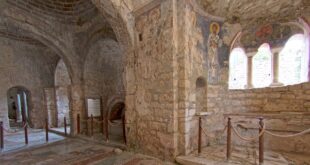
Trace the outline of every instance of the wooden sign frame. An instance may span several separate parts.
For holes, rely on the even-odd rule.
[[[85,99],[86,107],[86,112],[88,117],[91,117],[92,114],[94,118],[95,117],[102,117],[102,101],[101,97],[90,97]],[[94,108],[98,108],[96,109],[91,110],[89,109],[93,107]],[[94,102],[93,103],[96,105],[92,105],[94,104],[90,105],[90,103]],[[88,102],[91,101],[92,101],[92,102]],[[99,106],[98,104],[99,102]]]

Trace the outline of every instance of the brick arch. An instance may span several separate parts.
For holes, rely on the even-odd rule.
[[[126,16],[131,15],[129,12],[130,11],[128,8],[128,12],[123,12],[126,14],[122,14],[120,13],[120,9],[116,9],[116,2],[112,2],[111,0],[92,0],[93,4],[98,8],[100,12],[106,19],[110,24],[115,34],[118,41],[122,46],[125,52],[132,46],[133,40],[131,37],[128,26],[129,19],[125,18]]]
[[[104,116],[107,117],[108,117],[111,110],[112,110],[113,106],[119,103],[125,103],[125,99],[120,95],[115,95],[117,96],[114,96],[110,99],[107,101],[107,109],[104,113]]]
[[[69,73],[70,79],[72,79],[73,71],[69,58],[65,55],[67,54],[66,49],[63,45],[62,42],[56,39],[55,38],[55,37],[48,35],[50,34],[45,33],[38,28],[37,27],[36,25],[32,24],[25,24],[25,22],[14,19],[9,19],[8,18],[7,23],[20,28],[29,33],[27,34],[32,37],[34,39],[40,42],[47,47],[53,51],[60,57],[62,58],[67,68]],[[58,42],[59,44],[56,43]]]

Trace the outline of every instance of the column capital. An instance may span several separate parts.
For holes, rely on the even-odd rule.
[[[277,55],[281,52],[283,48],[281,47],[278,47],[271,49],[272,54],[277,54]]]
[[[248,58],[252,58],[256,53],[257,52],[249,52],[251,53],[246,53],[246,55]]]

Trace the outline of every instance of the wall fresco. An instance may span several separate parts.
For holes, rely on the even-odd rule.
[[[240,40],[243,47],[248,51],[255,50],[261,45],[264,43],[268,43],[272,47],[276,47],[283,46],[285,43],[289,38],[291,36],[295,33],[301,32],[302,34],[302,31],[298,31],[294,30],[294,27],[290,25],[272,24],[267,24],[259,27],[254,27],[247,30],[243,32],[243,33]]]
[[[224,79],[222,74],[222,70],[227,68],[228,57],[229,53],[229,45],[225,44],[223,41],[223,36],[224,36],[226,32],[225,28],[223,28],[223,23],[206,19],[206,18],[198,16],[198,25],[201,29],[203,37],[203,43],[202,43],[196,47],[198,47],[198,49],[202,49],[205,53],[206,59],[206,64],[205,62],[206,67],[208,70],[208,81],[210,84],[214,84],[223,83],[225,78]]]

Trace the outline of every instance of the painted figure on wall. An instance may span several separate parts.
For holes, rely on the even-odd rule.
[[[220,26],[218,23],[214,22],[213,21],[210,25],[210,31],[207,43],[208,53],[208,59],[209,77],[212,82],[217,82],[218,73],[219,67],[218,54],[218,50],[220,46],[221,48],[222,42],[219,35],[220,30]]]

